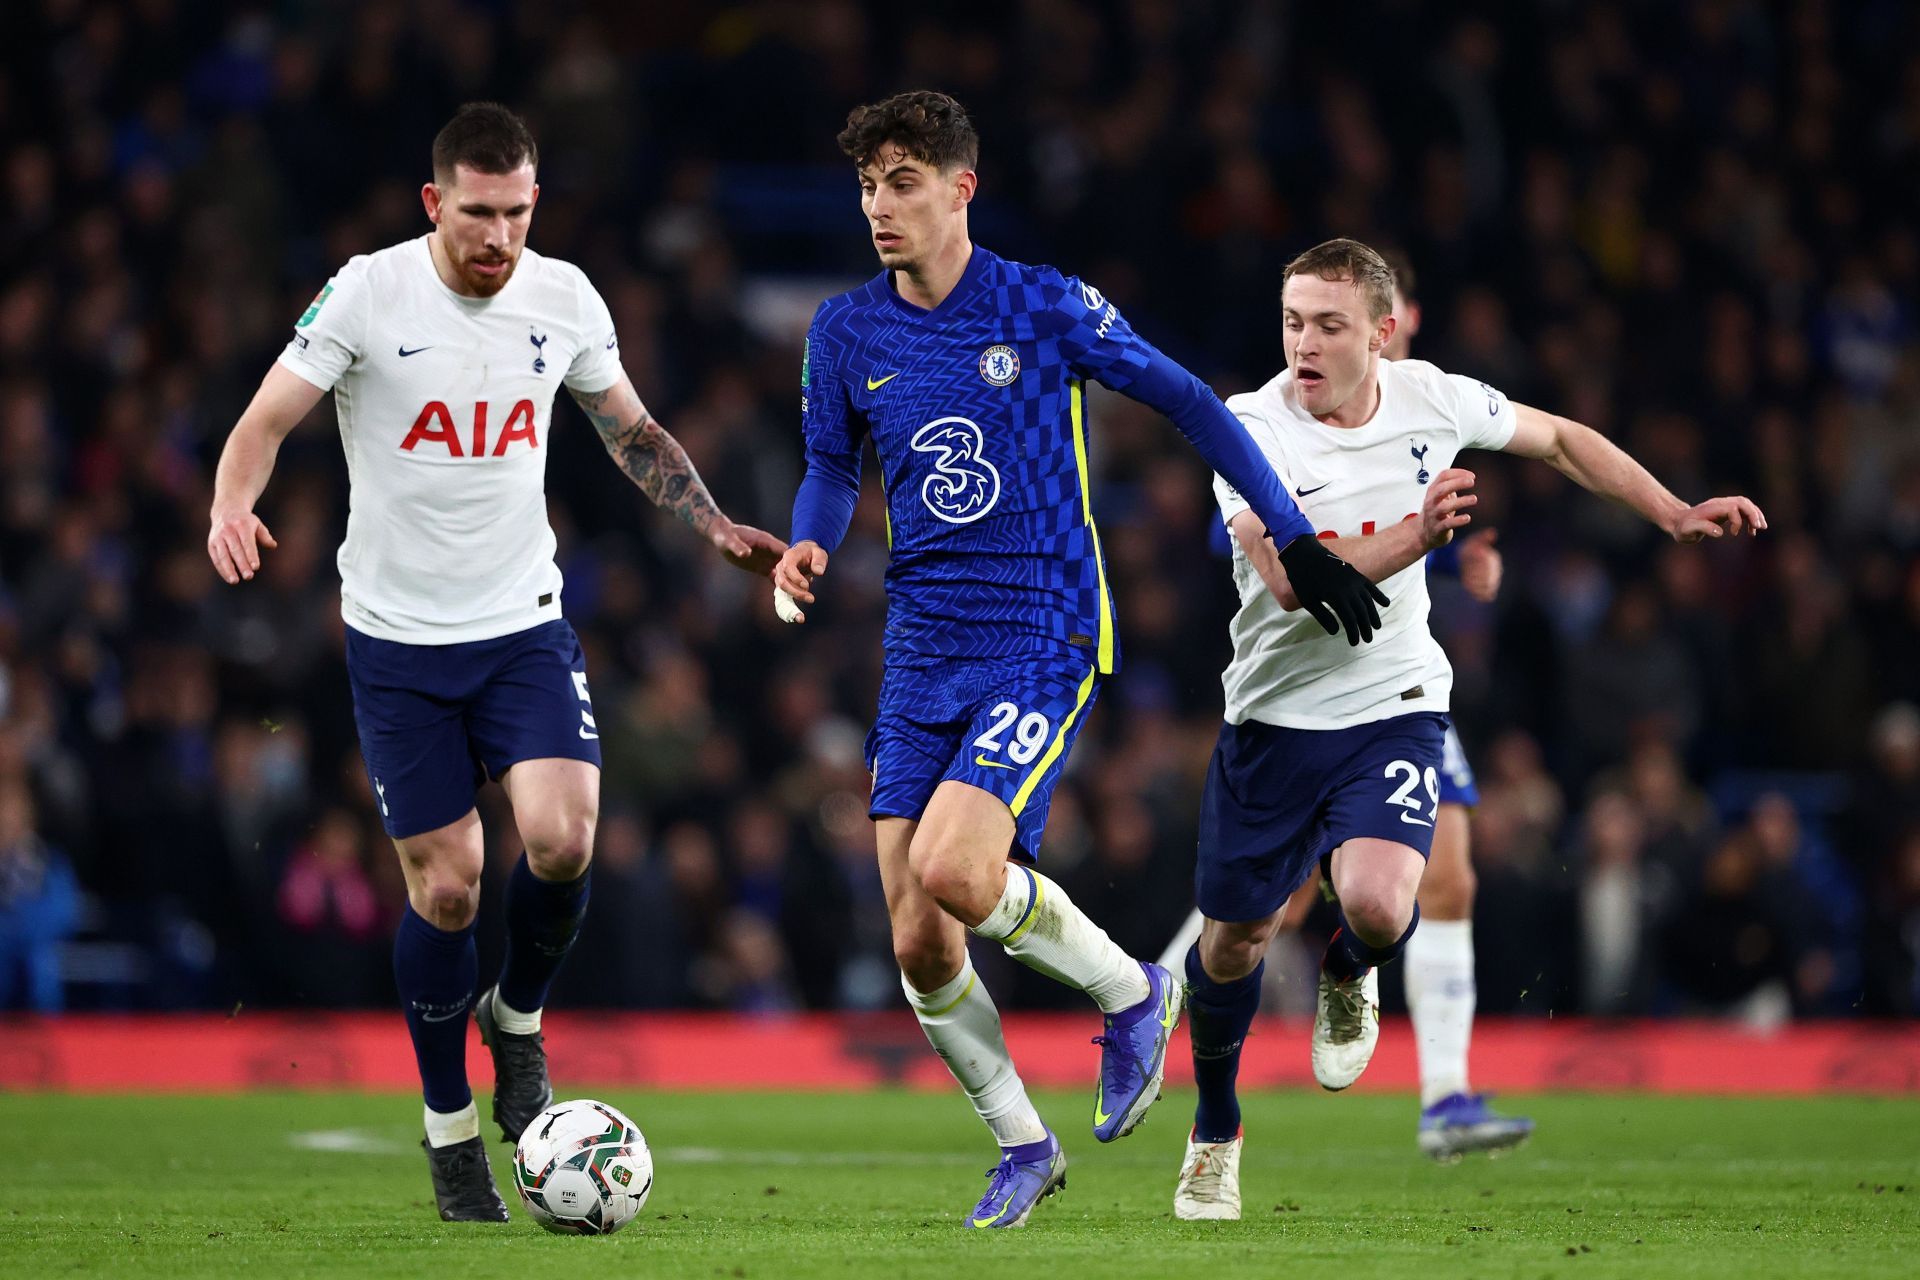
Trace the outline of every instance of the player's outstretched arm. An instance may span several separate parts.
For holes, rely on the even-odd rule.
[[[215,570],[230,585],[251,579],[261,566],[259,547],[276,548],[278,543],[252,509],[269,481],[281,442],[319,401],[324,391],[277,363],[272,366],[227,439],[217,467],[207,550]]]
[[[1640,464],[1606,438],[1580,423],[1515,403],[1516,426],[1505,452],[1543,460],[1588,490],[1626,505],[1682,543],[1746,532],[1756,534],[1768,526],[1763,511],[1743,496],[1717,497],[1691,506],[1668,490]]]
[[[614,385],[596,393],[570,392],[593,424],[610,456],[648,498],[683,521],[713,544],[730,563],[755,574],[769,574],[787,548],[784,541],[765,531],[734,523],[719,510],[681,445],[652,417],[624,373]]]
[[[1373,583],[1382,582],[1409,567],[1431,551],[1448,543],[1471,519],[1468,509],[1478,502],[1470,491],[1477,477],[1465,468],[1450,468],[1438,474],[1428,488],[1421,513],[1375,534],[1320,539],[1321,543]],[[1230,523],[1234,536],[1284,610],[1293,611],[1303,607],[1290,576],[1261,519],[1249,509],[1236,514]]]

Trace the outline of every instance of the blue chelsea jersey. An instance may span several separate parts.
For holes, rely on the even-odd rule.
[[[795,504],[793,536],[833,549],[844,534],[857,493],[862,436],[873,437],[887,499],[890,554],[885,650],[888,663],[915,665],[947,658],[1080,654],[1105,674],[1118,665],[1114,609],[1090,505],[1084,385],[1088,378],[1160,408],[1213,458],[1212,437],[1228,429],[1254,459],[1251,443],[1209,390],[1139,337],[1100,291],[1054,269],[1010,262],[976,245],[960,282],[931,312],[900,299],[887,272],[820,305],[809,331],[802,377],[807,475]],[[1281,492],[1278,500],[1302,529],[1311,529]]]

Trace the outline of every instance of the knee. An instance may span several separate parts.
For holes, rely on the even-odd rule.
[[[920,922],[903,920],[895,922],[892,939],[895,959],[904,977],[917,992],[931,992],[951,981],[964,965],[964,943],[955,948],[937,927],[937,921]]]
[[[586,871],[591,861],[596,825],[594,815],[588,812],[558,816],[530,825],[522,833],[530,869],[542,880],[561,882],[575,880]]]
[[[479,877],[477,872],[468,877],[450,868],[431,868],[423,874],[412,904],[416,912],[437,929],[450,932],[463,929],[472,923],[477,913],[479,894]]]
[[[1203,934],[1200,944],[1201,962],[1207,976],[1217,983],[1234,982],[1249,975],[1260,965],[1271,934],[1247,935],[1223,935]]]
[[[1380,887],[1341,897],[1341,909],[1348,925],[1360,940],[1373,947],[1386,947],[1395,942],[1405,931],[1412,918],[1413,894]]]
[[[1471,919],[1477,887],[1477,879],[1470,865],[1435,862],[1429,866],[1422,879],[1418,896],[1424,918],[1454,921]]]
[[[909,867],[922,889],[943,908],[967,922],[977,924],[987,916],[998,903],[999,895],[988,885],[987,868],[977,859],[967,857],[963,849],[944,841],[916,842],[909,854]]]

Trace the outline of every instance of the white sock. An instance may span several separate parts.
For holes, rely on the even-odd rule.
[[[501,997],[496,986],[492,994],[493,1013],[495,1022],[502,1031],[510,1034],[525,1035],[538,1033],[541,1028],[542,1011],[538,1009],[524,1013],[514,1009]]]
[[[1151,991],[1142,967],[1073,904],[1070,898],[1056,883],[1020,864],[1008,863],[1006,887],[998,906],[971,932],[1002,944],[1007,952],[1022,963],[1092,997],[1104,1013],[1114,1014],[1146,1000]]]
[[[480,1132],[477,1106],[471,1101],[467,1106],[453,1113],[439,1113],[424,1107],[424,1121],[426,1137],[431,1146],[437,1148],[444,1147],[478,1137]]]
[[[1468,1052],[1476,999],[1475,964],[1471,922],[1425,919],[1407,944],[1403,959],[1406,996],[1416,1036],[1423,1108],[1449,1095],[1468,1092]]]
[[[902,976],[902,987],[930,1044],[943,1059],[1000,1145],[1006,1147],[1042,1140],[1047,1132],[1017,1073],[1005,1043],[998,1011],[969,958],[956,978],[932,992],[920,993]]]

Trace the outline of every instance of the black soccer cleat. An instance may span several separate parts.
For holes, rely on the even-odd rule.
[[[508,1033],[498,1027],[494,1014],[494,1002],[497,998],[497,986],[488,990],[475,1002],[474,1011],[482,1039],[492,1056],[495,1078],[492,1106],[492,1118],[500,1126],[502,1140],[514,1144],[538,1115],[553,1103],[553,1096],[543,1038],[539,1032],[525,1035]]]
[[[428,1154],[438,1211],[444,1222],[505,1222],[509,1220],[508,1209],[496,1187],[483,1140],[476,1136],[460,1143],[435,1148],[423,1139],[422,1146]]]

